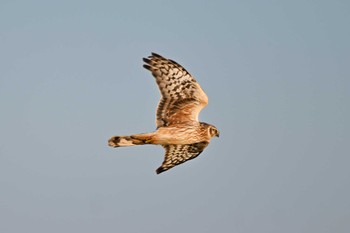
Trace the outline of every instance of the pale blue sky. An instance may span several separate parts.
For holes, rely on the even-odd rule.
[[[137,233],[180,232],[297,233],[350,232],[350,132],[350,26],[350,1],[269,0],[263,1],[86,1],[11,1],[1,0],[0,8],[0,232],[8,233],[27,232],[110,232]],[[200,120],[216,125],[222,132],[198,158],[160,175],[154,173],[163,160],[163,148],[151,146],[113,149],[106,146],[109,136],[154,131],[155,110],[160,96],[153,78],[148,71],[142,68],[142,57],[148,56],[152,51],[181,63],[194,76],[209,96],[209,104],[200,116]]]

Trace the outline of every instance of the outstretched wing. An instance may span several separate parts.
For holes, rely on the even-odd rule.
[[[163,145],[164,148],[166,152],[165,153],[165,157],[163,162],[161,166],[156,171],[157,174],[161,173],[175,166],[183,163],[187,161],[195,158],[206,148],[209,143],[209,142],[204,141],[202,142],[185,145]]]
[[[174,61],[163,57],[152,52],[152,55],[142,60],[147,64],[144,64],[144,68],[150,70],[155,78],[162,96],[157,108],[156,117],[156,122],[157,128],[164,126],[191,121],[198,121],[199,112],[208,104],[208,98],[197,82],[183,67]]]

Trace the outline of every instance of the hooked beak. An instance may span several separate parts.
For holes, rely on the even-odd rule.
[[[216,137],[219,137],[220,135],[219,131],[216,135]]]

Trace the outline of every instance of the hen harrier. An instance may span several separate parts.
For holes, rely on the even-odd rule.
[[[198,122],[198,116],[200,112],[208,103],[208,98],[194,78],[180,65],[174,61],[163,57],[155,53],[147,58],[142,58],[145,63],[143,67],[151,71],[156,80],[158,86],[161,93],[161,98],[157,108],[156,117],[156,131],[151,133],[136,134],[129,136],[115,136],[109,139],[108,145],[112,147],[120,147],[149,144],[162,145],[165,150],[165,157],[163,163],[156,171],[157,175],[175,166],[197,157],[208,145],[212,137],[216,136],[219,137],[219,132],[215,126],[202,122]]]

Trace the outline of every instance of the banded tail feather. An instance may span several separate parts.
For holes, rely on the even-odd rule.
[[[138,135],[124,136],[115,136],[111,137],[108,141],[108,145],[112,147],[123,147],[139,145],[150,144],[151,140],[151,136],[148,134],[136,134]]]

